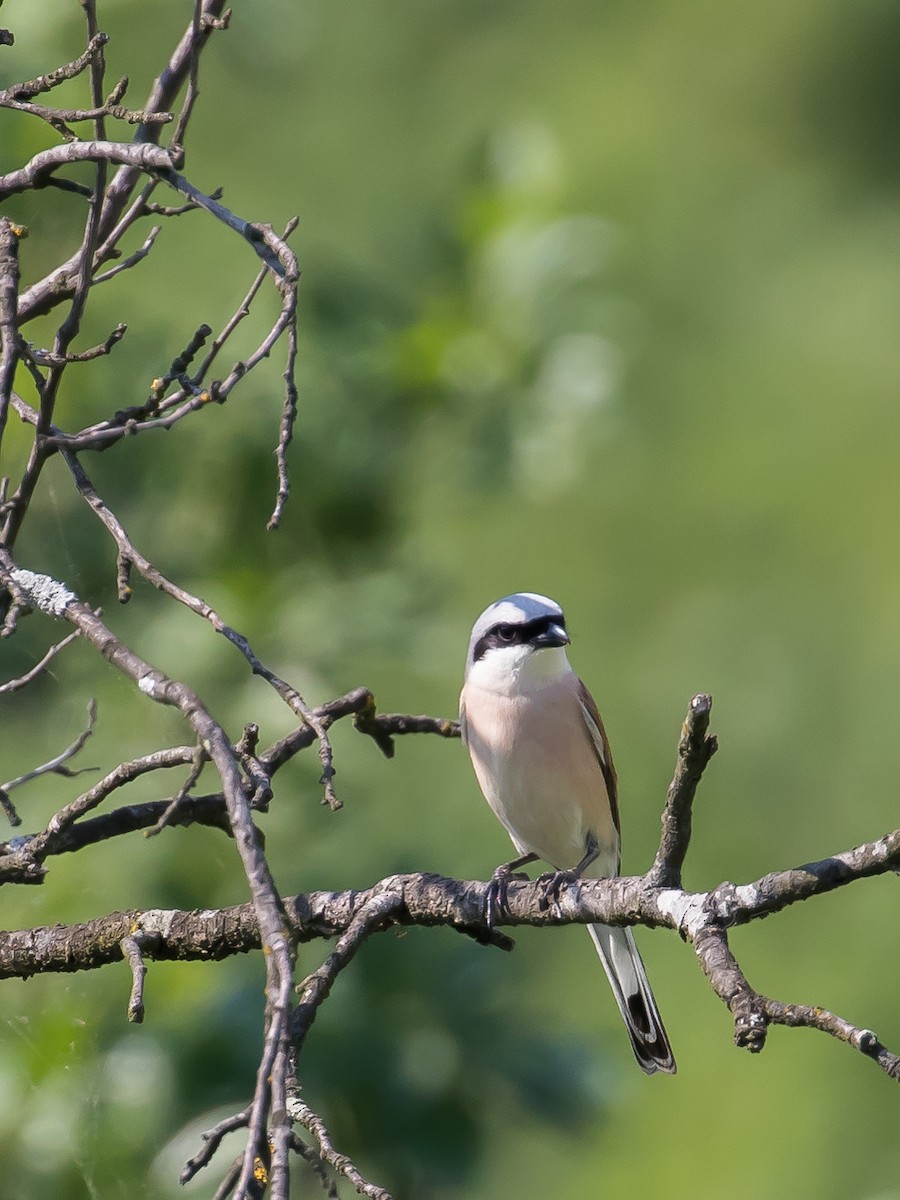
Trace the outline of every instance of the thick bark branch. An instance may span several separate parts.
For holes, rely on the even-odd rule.
[[[583,881],[563,890],[558,904],[548,908],[541,883],[511,880],[502,925],[539,927],[600,921],[609,924],[663,926],[677,931],[690,942],[713,989],[733,1014],[736,1044],[755,1052],[763,1049],[768,1024],[815,1027],[849,1044],[877,1062],[892,1078],[900,1078],[900,1057],[887,1051],[871,1031],[854,1026],[824,1009],[782,1004],[759,994],[749,985],[728,944],[727,930],[770,914],[777,887],[778,908],[900,866],[900,831],[818,863],[780,873],[738,887],[728,882],[707,893],[657,887],[648,876]],[[326,963],[305,982],[293,1032],[302,1040],[335,978],[372,933],[394,926],[449,926],[485,942],[495,941],[484,925],[484,906],[489,884],[420,873],[391,876],[361,891],[317,892],[283,899],[291,938],[301,942],[322,938],[342,939]],[[261,939],[253,905],[245,904],[214,911],[151,910],[114,913],[80,925],[48,927],[0,934],[0,978],[97,968],[122,959],[122,939],[139,935],[144,960],[215,960],[261,948]],[[836,860],[845,864],[838,875],[831,866]]]

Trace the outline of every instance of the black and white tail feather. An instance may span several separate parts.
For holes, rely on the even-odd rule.
[[[595,924],[588,927],[627,1030],[635,1057],[640,1067],[649,1075],[657,1072],[676,1073],[674,1056],[630,928]]]

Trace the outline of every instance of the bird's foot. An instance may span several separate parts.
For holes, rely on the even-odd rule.
[[[510,880],[528,880],[528,875],[524,872],[513,872],[509,864],[501,864],[494,872],[487,888],[484,910],[485,922],[489,930],[493,930],[496,921],[501,920],[509,914],[508,901],[508,885]]]
[[[544,911],[552,906],[557,915],[561,915],[560,904],[560,898],[562,891],[580,880],[580,873],[576,870],[570,869],[568,870],[558,870],[545,873],[539,876],[536,882],[542,885],[542,894],[539,904],[540,909]]]

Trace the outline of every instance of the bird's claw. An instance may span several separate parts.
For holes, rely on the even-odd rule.
[[[512,872],[508,864],[503,864],[494,871],[486,891],[484,908],[485,922],[489,930],[493,930],[496,920],[501,920],[509,914],[508,899],[508,885],[510,880],[528,880],[528,876],[523,872]]]
[[[560,912],[560,898],[562,891],[579,881],[579,873],[572,869],[547,872],[539,876],[536,882],[542,885],[542,894],[539,903],[539,907],[543,912],[552,906],[559,916]]]

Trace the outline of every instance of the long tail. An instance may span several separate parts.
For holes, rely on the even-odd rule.
[[[659,1071],[674,1074],[676,1070],[675,1060],[630,928],[595,924],[588,927],[608,978],[631,1041],[633,1051],[640,1067],[649,1075]]]

